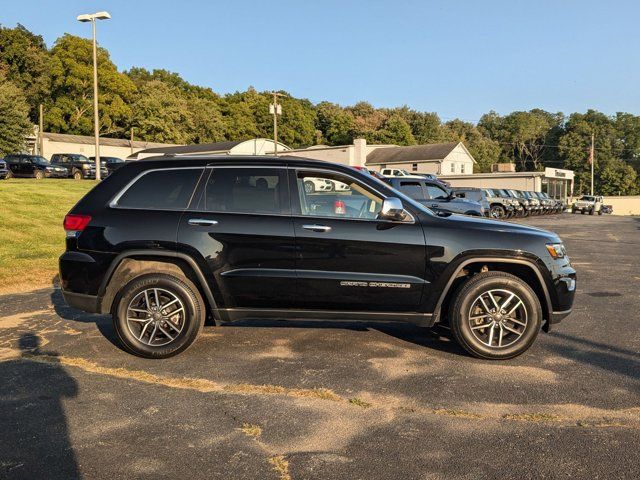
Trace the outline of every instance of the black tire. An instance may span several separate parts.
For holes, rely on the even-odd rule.
[[[34,178],[38,180],[40,180],[44,179],[45,176],[43,171],[41,170],[36,170],[34,173]]]
[[[72,175],[75,180],[82,180],[83,177],[81,172],[76,170],[76,171],[73,172],[73,175]]]
[[[309,194],[315,192],[315,186],[312,181],[308,181],[304,182],[304,187],[305,193]]]
[[[7,174],[5,178],[5,179],[9,179],[14,178],[14,176],[11,170],[8,170]]]
[[[158,359],[171,357],[187,349],[196,339],[204,324],[206,314],[203,300],[198,290],[193,283],[184,277],[180,278],[169,274],[162,273],[143,275],[134,279],[124,286],[117,295],[112,314],[115,331],[126,350],[141,357]],[[145,290],[150,291],[155,289],[159,291],[161,306],[163,302],[162,296],[166,295],[166,299],[177,298],[184,308],[182,316],[173,319],[178,327],[183,326],[178,333],[170,329],[166,321],[162,319],[159,310],[154,314],[159,316],[157,321],[151,320],[152,329],[157,324],[160,330],[165,326],[165,331],[173,333],[175,337],[171,340],[167,340],[168,336],[160,332],[160,337],[155,337],[158,344],[153,346],[153,337],[150,332],[150,343],[144,343],[132,332],[136,328],[142,330],[143,326],[147,321],[138,323],[127,321],[127,312],[130,303],[140,296],[144,297]],[[144,339],[146,334],[143,330],[139,337]],[[154,305],[154,295],[150,295],[152,306]],[[159,344],[165,339],[169,343]]]
[[[585,210],[581,210],[580,213],[583,215],[586,213]]]
[[[479,358],[495,360],[514,358],[527,350],[535,340],[542,325],[542,309],[538,297],[528,284],[519,278],[509,273],[493,271],[477,274],[464,282],[454,294],[449,313],[449,322],[454,339],[470,354]],[[504,346],[492,345],[498,341],[489,329],[477,329],[481,324],[475,325],[473,330],[470,322],[479,321],[493,321],[492,319],[474,320],[469,319],[473,310],[482,303],[477,301],[486,295],[488,291],[501,291],[505,293],[495,293],[494,297],[499,305],[506,302],[505,298],[513,292],[522,304],[514,315],[524,315],[524,326],[503,319],[503,323],[499,322],[495,324],[503,332],[508,331],[500,326],[505,325],[516,330],[521,329],[520,336],[514,337],[513,333],[505,334],[513,341]],[[481,341],[479,337],[487,334],[489,346]],[[513,305],[509,303],[505,309]],[[516,306],[520,305],[519,301]]]
[[[490,213],[492,218],[496,218],[500,219],[505,218],[506,214],[506,212],[505,208],[501,205],[496,204],[491,206]]]
[[[593,208],[589,210],[589,215],[594,215],[594,210]]]
[[[602,209],[601,208],[598,212],[598,215],[603,215]]]

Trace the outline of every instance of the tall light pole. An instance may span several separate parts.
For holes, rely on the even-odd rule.
[[[95,154],[96,172],[96,180],[101,181],[101,167],[99,147],[99,123],[98,100],[98,86],[97,63],[97,53],[96,30],[96,20],[106,20],[111,18],[110,14],[105,11],[103,11],[92,14],[85,14],[77,16],[77,20],[81,22],[92,22],[93,40],[93,95],[94,117]]]
[[[282,114],[282,108],[278,101],[278,97],[284,95],[273,90],[273,103],[269,107],[269,112],[273,115],[274,119],[273,127],[274,131],[274,148],[275,156],[279,155],[278,154],[278,129],[277,116]]]

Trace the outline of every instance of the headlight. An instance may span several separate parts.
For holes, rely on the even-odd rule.
[[[546,247],[552,258],[557,259],[563,258],[566,255],[566,251],[564,246],[561,242],[556,244],[546,244]]]

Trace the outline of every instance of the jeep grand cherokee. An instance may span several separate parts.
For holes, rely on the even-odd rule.
[[[439,322],[448,323],[454,338],[471,354],[486,359],[506,359],[520,354],[530,347],[542,326],[547,329],[571,312],[577,278],[558,235],[526,226],[459,215],[441,216],[371,176],[346,166],[292,157],[209,156],[205,157],[161,157],[127,163],[90,191],[65,217],[66,251],[60,258],[60,275],[65,301],[74,308],[112,315],[118,337],[129,352],[145,357],[164,358],[183,351],[194,341],[208,316],[217,324],[245,318],[319,319],[411,322],[428,328]],[[329,180],[339,187],[332,191],[306,191],[304,184]]]

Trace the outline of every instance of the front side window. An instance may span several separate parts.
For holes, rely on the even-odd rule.
[[[447,192],[443,189],[435,185],[426,185],[427,191],[429,198],[434,199],[439,199],[446,200],[449,196]]]
[[[118,207],[132,208],[178,210],[187,208],[196,185],[202,173],[202,169],[172,169],[152,171],[142,176],[121,195],[117,202]]]
[[[219,212],[255,214],[285,214],[290,209],[285,205],[287,197],[286,170],[274,168],[213,168],[207,182],[204,194],[204,210],[212,212]]]
[[[425,195],[422,188],[420,182],[414,181],[401,181],[399,185],[399,190],[411,198],[421,200],[425,199]]]
[[[297,181],[301,215],[309,216],[361,219],[376,219],[382,207],[383,199],[380,195],[372,192],[369,188],[349,177],[331,172],[297,172]]]

